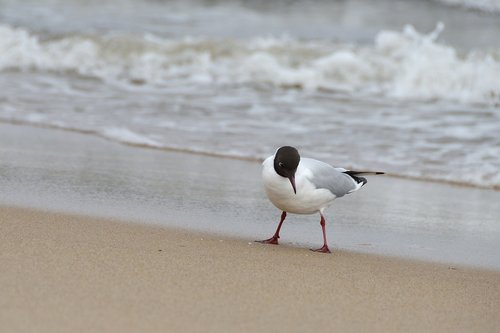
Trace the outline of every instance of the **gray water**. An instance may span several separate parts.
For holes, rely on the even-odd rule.
[[[392,174],[493,188],[500,188],[500,18],[494,0],[481,8],[466,0],[450,6],[444,1],[167,1],[64,1],[60,0],[20,1],[0,0],[0,121],[81,131],[128,144],[260,159],[272,154],[279,145],[296,145],[304,156],[320,158],[337,166],[383,170]]]

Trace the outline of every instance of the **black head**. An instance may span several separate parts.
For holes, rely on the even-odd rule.
[[[295,194],[296,193],[295,178],[295,173],[299,164],[300,160],[300,156],[296,148],[289,146],[283,146],[277,150],[274,160],[274,168],[277,174],[281,176],[289,179],[293,188]]]

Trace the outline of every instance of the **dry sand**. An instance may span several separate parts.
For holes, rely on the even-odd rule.
[[[368,332],[497,332],[500,326],[500,273],[341,251],[329,255],[313,253],[303,248],[263,245],[241,240],[73,215],[68,215],[9,207],[0,207],[0,332],[189,332],[270,331],[303,332],[307,331]]]

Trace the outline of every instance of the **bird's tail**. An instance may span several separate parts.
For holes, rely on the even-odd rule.
[[[372,175],[378,175],[385,174],[385,172],[381,172],[365,171],[356,171],[348,170],[344,172],[349,175],[351,176],[355,176]]]
[[[347,174],[351,177],[359,184],[362,183],[361,187],[362,186],[367,183],[367,182],[366,178],[359,176],[372,175],[378,175],[385,174],[385,172],[381,172],[363,171],[359,171],[347,170],[343,172]]]

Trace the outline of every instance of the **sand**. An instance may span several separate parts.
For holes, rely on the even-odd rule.
[[[177,152],[131,147],[90,135],[52,129],[0,124],[0,205],[27,207],[80,215],[91,215],[203,232],[223,234],[229,237],[249,240],[269,238],[275,230],[281,213],[267,199],[262,186],[260,163]],[[406,257],[500,270],[500,225],[497,220],[500,215],[500,191],[495,191],[381,176],[369,177],[367,185],[360,191],[337,200],[326,212],[328,241],[331,249]],[[323,244],[318,215],[289,215],[281,231],[283,244],[300,248],[319,247]]]
[[[314,253],[303,248],[257,244],[244,240],[104,219],[2,206],[0,210],[0,327],[2,332],[176,332],[275,331],[298,332],[310,331],[373,332],[495,332],[500,326],[500,272],[486,271],[336,250],[332,255]]]
[[[271,331],[414,332],[495,332],[500,326],[500,264],[498,254],[499,192],[387,177],[370,179],[366,188],[345,200],[338,200],[328,215],[327,228],[332,255],[313,253],[307,248],[321,246],[321,231],[316,216],[290,216],[282,230],[281,246],[262,245],[251,241],[269,237],[274,231],[280,213],[268,201],[263,194],[259,163],[125,146],[90,135],[0,123],[0,332],[179,332]],[[413,261],[410,256],[441,263]],[[383,253],[401,257],[381,256],[374,253]]]

